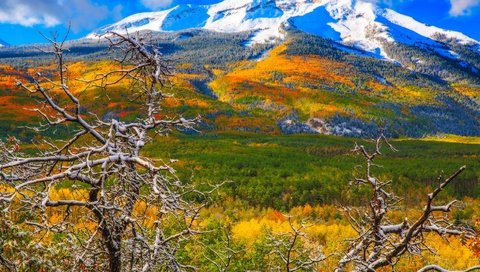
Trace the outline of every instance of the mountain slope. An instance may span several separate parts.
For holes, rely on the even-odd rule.
[[[321,133],[348,136],[373,137],[381,131],[387,135],[418,137],[428,134],[480,135],[480,80],[454,62],[419,48],[406,45],[386,48],[392,54],[402,59],[410,54],[431,59],[431,63],[417,64],[417,68],[426,70],[417,72],[392,62],[369,57],[355,49],[324,38],[293,29],[286,32],[286,40],[276,45],[243,46],[250,38],[249,32],[235,33],[223,33],[201,30],[152,33],[151,37],[176,68],[178,81],[173,85],[180,89],[173,100],[169,101],[169,113],[187,116],[204,116],[202,130],[228,131],[235,130],[271,133]],[[7,65],[16,65],[24,73],[33,66],[47,63],[44,55],[36,55],[34,48],[9,47],[0,49],[0,63],[7,64],[0,80],[0,85],[5,82],[5,92],[0,95],[12,103],[23,103],[24,99],[17,99],[9,90],[14,88],[14,78],[4,71],[10,69]],[[99,67],[109,67],[103,60],[113,57],[105,54],[106,42],[99,43],[86,40],[67,43],[69,59],[79,60],[75,74],[87,76],[99,72]],[[97,115],[107,119],[114,116],[135,118],[136,108],[110,102],[113,107],[103,107],[109,101],[95,101],[85,103],[99,110]],[[450,74],[463,79],[450,83],[429,74]],[[459,43],[453,49],[463,55],[477,54]],[[115,95],[129,95],[128,86],[114,91]],[[27,109],[29,105],[18,105],[12,109]],[[9,111],[3,113],[4,118],[12,119]]]
[[[10,45],[1,39],[0,40],[0,47],[4,47]]]
[[[218,99],[240,109],[255,112],[268,112],[275,120],[283,133],[316,133],[352,136],[373,137],[382,131],[391,136],[405,135],[413,137],[420,137],[425,134],[447,133],[465,135],[480,135],[480,110],[478,97],[475,92],[475,87],[461,86],[450,87],[436,82],[427,76],[423,76],[387,62],[374,59],[365,60],[355,55],[334,53],[335,48],[326,49],[329,44],[322,44],[317,52],[297,47],[302,45],[291,39],[287,44],[275,48],[264,58],[254,63],[239,63],[232,70],[219,74],[210,86]],[[299,36],[298,39],[306,42],[310,41],[308,36]],[[318,39],[317,44],[323,42]]]
[[[176,66],[179,73],[186,76],[182,84],[192,95],[183,104],[173,103],[172,112],[205,116],[205,128],[215,130],[236,130],[275,133],[321,133],[352,136],[373,137],[382,131],[391,136],[405,136],[420,137],[426,134],[480,135],[480,64],[479,43],[461,33],[428,26],[409,17],[367,1],[331,0],[227,0],[214,5],[182,5],[163,11],[136,14],[95,32],[100,34],[110,31],[137,31],[154,30],[149,37]],[[70,57],[89,62],[112,57],[105,54],[107,40],[85,39],[68,43]],[[31,48],[9,47],[0,49],[0,63],[25,65],[27,59],[35,59],[42,64],[45,56]],[[134,116],[135,110],[119,113],[112,110],[104,115],[127,114]]]

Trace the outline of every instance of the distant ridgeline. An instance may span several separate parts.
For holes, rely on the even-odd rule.
[[[168,91],[176,96],[165,101],[167,110],[172,114],[191,116],[199,114],[204,117],[200,131],[246,131],[271,134],[311,134],[315,133],[359,137],[371,137],[383,132],[392,137],[406,136],[413,137],[436,134],[453,134],[471,136],[480,136],[480,53],[470,46],[446,40],[442,44],[446,50],[439,51],[427,46],[418,46],[399,43],[386,43],[384,50],[396,60],[383,59],[369,52],[333,40],[299,31],[291,25],[285,39],[269,43],[249,44],[254,32],[224,33],[196,29],[173,32],[155,32],[147,34],[176,68],[176,75],[172,80],[175,86]],[[13,78],[31,79],[28,74],[33,72],[35,67],[46,68],[53,58],[40,50],[48,45],[32,46],[12,46],[0,48],[0,100],[2,107],[0,114],[0,136],[16,135],[29,140],[37,133],[21,127],[41,120],[30,111],[22,110],[34,106],[29,96],[17,90],[13,84]],[[68,43],[67,59],[72,62],[72,77],[92,76],[95,72],[113,54],[108,53],[106,42],[98,39],[84,39]],[[95,113],[102,118],[135,118],[136,104],[125,105],[125,98],[129,93],[126,86],[116,86],[105,99],[98,98],[104,96],[103,90],[91,90],[86,99],[90,104],[83,105],[87,109],[98,109]],[[60,137],[64,134],[61,128],[47,132],[50,136]],[[449,50],[459,55],[455,58],[446,54]]]

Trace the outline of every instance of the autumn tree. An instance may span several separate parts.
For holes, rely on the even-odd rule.
[[[189,194],[202,194],[179,180],[170,166],[143,155],[142,151],[147,144],[151,143],[153,135],[162,135],[173,129],[191,129],[199,119],[180,118],[172,119],[160,118],[162,100],[166,96],[165,89],[169,85],[172,69],[162,56],[158,48],[147,44],[146,39],[139,36],[109,32],[104,36],[110,43],[110,49],[116,51],[115,69],[84,82],[88,88],[105,88],[108,94],[109,87],[121,83],[132,91],[132,98],[143,101],[136,120],[125,121],[114,118],[105,120],[96,116],[95,109],[88,109],[76,95],[81,91],[71,87],[73,79],[68,79],[68,65],[65,60],[64,40],[50,39],[56,66],[56,73],[38,73],[32,76],[31,82],[17,82],[18,86],[41,102],[35,110],[45,119],[36,131],[61,127],[74,131],[67,141],[42,140],[37,149],[24,150],[14,137],[0,143],[0,193],[2,226],[6,229],[16,228],[30,234],[35,247],[41,248],[46,237],[60,235],[66,256],[73,258],[54,262],[48,259],[48,254],[36,256],[51,270],[116,271],[181,271],[190,267],[179,262],[176,253],[180,246],[191,235],[196,233],[195,223],[201,205],[189,201]],[[35,258],[33,251],[19,246],[10,261],[5,255],[0,258],[0,264],[10,270],[25,269],[27,260]],[[70,193],[59,194],[59,187],[67,188]]]

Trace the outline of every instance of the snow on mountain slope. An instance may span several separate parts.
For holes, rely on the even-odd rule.
[[[399,43],[410,45],[432,47],[438,54],[454,59],[458,54],[445,47],[442,43],[446,40],[453,41],[459,44],[480,48],[479,42],[461,33],[423,24],[408,16],[400,14],[390,9],[381,7],[368,0],[225,0],[219,3],[211,5],[180,5],[170,9],[161,11],[135,14],[116,23],[102,28],[87,37],[93,38],[97,34],[102,34],[110,30],[121,32],[127,31],[132,32],[145,30],[156,31],[177,31],[192,28],[197,28],[220,32],[233,32],[252,31],[253,33],[248,44],[263,43],[268,43],[285,38],[285,27],[292,26],[300,30],[334,40],[334,41],[369,52],[381,58],[392,59],[384,49],[390,43]]]
[[[324,6],[320,6],[310,13],[303,16],[294,17],[290,19],[290,22],[293,26],[298,28],[305,32],[333,40],[337,41],[341,40],[340,33],[336,32],[329,24],[336,22],[329,13]]]
[[[224,32],[255,31],[251,39],[251,43],[263,43],[284,38],[284,33],[282,25],[287,22],[290,18],[307,14],[315,10],[320,4],[316,2],[305,0],[288,1],[286,0],[239,0],[228,0],[212,6],[209,10],[210,18],[207,22],[204,28],[210,30]]]
[[[0,47],[2,47],[9,46],[7,45],[9,44],[4,41],[0,39]]]
[[[411,17],[404,15],[398,13],[390,9],[384,9],[383,16],[391,22],[397,25],[404,27],[413,31],[417,33],[422,36],[430,38],[436,40],[442,36],[446,38],[455,39],[459,43],[466,45],[467,44],[477,44],[479,42],[467,36],[462,33],[454,31],[446,30],[433,26],[428,26],[424,24],[417,21]]]
[[[223,32],[231,32],[254,31],[255,33],[251,39],[251,43],[267,43],[275,40],[284,38],[284,32],[282,29],[282,25],[287,22],[290,18],[307,14],[311,12],[320,5],[319,1],[307,0],[227,0],[210,6],[203,5],[180,5],[164,11],[135,14],[116,23],[105,27],[87,36],[89,38],[93,38],[98,34],[102,34],[108,31],[112,31],[125,32],[126,28],[130,32],[146,30],[157,31],[175,31],[192,28],[201,28],[214,31]]]
[[[480,45],[479,42],[459,32],[451,31],[432,26],[428,26],[408,16],[396,12],[387,8],[382,8],[370,1],[336,0],[324,1],[325,8],[333,19],[337,21],[331,22],[327,24],[340,34],[340,39],[335,39],[335,41],[370,52],[387,59],[391,59],[385,51],[385,47],[390,43],[400,43],[408,45],[413,45],[421,47],[432,47],[437,52],[443,56],[447,55],[450,57],[457,55],[455,52],[449,52],[441,42],[445,40],[452,40],[460,44],[476,46]],[[299,29],[303,30],[306,26],[298,25]]]
[[[203,26],[209,17],[208,13],[208,8],[204,6],[195,6],[188,5],[184,6],[178,6],[169,12],[163,21],[161,29],[165,31],[177,31],[185,29],[194,28],[199,28]]]
[[[328,24],[341,35],[339,42],[359,48],[369,52],[373,52],[386,58],[389,58],[382,49],[382,41],[394,42],[393,38],[388,33],[388,29],[382,24],[375,21],[377,12],[376,7],[373,3],[360,1],[353,2],[348,0],[341,0],[337,1],[330,1],[326,3],[326,8],[329,13],[337,22]]]

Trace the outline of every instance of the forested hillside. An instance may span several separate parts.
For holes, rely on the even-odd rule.
[[[244,43],[250,33],[222,34],[193,30],[184,32],[168,34],[151,34],[152,38],[166,56],[174,63],[181,84],[176,84],[171,93],[179,93],[171,102],[172,111],[184,113],[201,113],[206,116],[204,128],[210,131],[234,130],[269,133],[316,133],[360,137],[372,137],[382,131],[392,137],[408,136],[419,137],[444,133],[471,136],[480,134],[479,113],[478,76],[456,64],[420,49],[394,49],[398,54],[428,54],[423,57],[432,61],[429,67],[442,67],[449,76],[444,76],[432,68],[400,66],[392,62],[346,52],[330,40],[296,31],[292,31],[284,43],[277,45],[260,45],[245,47]],[[2,88],[6,98],[11,95],[13,74],[26,72],[34,67],[49,67],[45,54],[32,47],[14,47],[0,50],[1,61],[5,63],[3,77],[8,84]],[[77,62],[70,71],[89,77],[107,55],[105,42],[79,42],[70,42],[67,55]],[[104,114],[114,116],[121,113],[105,110]],[[13,103],[22,103],[20,98],[16,98]],[[473,54],[472,62],[479,58]],[[216,105],[210,108],[204,105]]]

